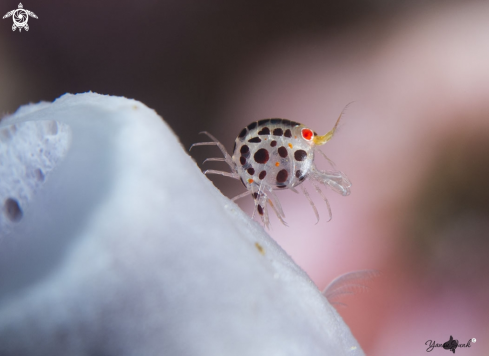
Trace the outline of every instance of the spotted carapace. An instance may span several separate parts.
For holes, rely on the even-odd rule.
[[[269,227],[268,205],[272,208],[280,221],[286,225],[284,212],[274,190],[290,189],[298,194],[295,188],[299,186],[315,213],[318,222],[319,214],[306,189],[302,183],[308,179],[327,204],[330,220],[332,215],[330,206],[321,189],[320,184],[329,187],[336,192],[346,196],[350,194],[351,183],[344,173],[334,169],[334,165],[319,148],[333,137],[342,115],[340,115],[333,129],[322,136],[300,123],[284,119],[277,118],[265,119],[251,123],[241,130],[235,141],[232,157],[217,139],[207,132],[201,132],[210,138],[213,142],[202,142],[193,144],[190,149],[195,146],[216,145],[222,152],[225,158],[209,158],[204,161],[223,161],[229,165],[231,172],[215,170],[206,170],[203,174],[217,174],[241,180],[247,191],[232,199],[235,200],[250,195],[255,199],[255,210],[260,216],[265,226]],[[315,156],[317,152],[321,153],[332,166],[334,170],[319,170],[314,163]]]

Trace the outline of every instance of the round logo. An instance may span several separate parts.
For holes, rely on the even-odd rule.
[[[13,20],[14,24],[18,27],[24,27],[28,20],[28,15],[24,9],[16,9],[13,15]]]

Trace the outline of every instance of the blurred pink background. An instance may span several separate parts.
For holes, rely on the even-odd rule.
[[[19,105],[42,100],[51,101],[66,92],[92,91],[135,98],[156,110],[170,124],[186,148],[202,139],[198,131],[211,131],[230,151],[237,133],[249,122],[268,117],[281,117],[304,123],[322,135],[331,129],[345,105],[352,101],[334,138],[322,149],[352,181],[352,194],[346,198],[326,190],[333,212],[333,220],[327,224],[327,209],[319,196],[310,191],[322,217],[318,224],[305,198],[288,191],[279,193],[290,228],[272,218],[272,235],[322,289],[339,274],[362,269],[378,269],[382,274],[370,283],[371,291],[344,299],[349,307],[338,309],[367,355],[425,355],[429,339],[443,344],[451,335],[461,343],[477,338],[470,349],[456,349],[460,355],[489,355],[489,99],[489,4],[475,1],[382,2],[334,1],[223,1],[88,1],[80,3],[55,0],[48,3],[23,3],[40,17],[29,21],[29,33],[11,32],[11,21],[0,22],[0,114],[14,111]],[[241,183],[224,177],[210,177],[226,196],[232,197],[244,191]],[[197,162],[214,155],[213,147],[191,152]],[[2,5],[3,14],[17,7],[17,1],[6,0]],[[242,199],[239,205],[251,214],[252,199]],[[319,168],[328,165],[318,156]],[[206,167],[221,167],[217,162]]]

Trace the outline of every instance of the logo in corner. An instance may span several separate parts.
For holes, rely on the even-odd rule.
[[[458,346],[458,340],[453,339],[453,337],[454,336],[450,335],[450,339],[442,345],[445,350],[449,350],[455,353],[455,350]]]
[[[473,338],[468,340],[466,344],[461,343],[460,344],[458,340],[454,339],[452,335],[450,335],[450,339],[444,343],[443,344],[435,343],[437,342],[433,340],[429,340],[424,344],[429,346],[426,350],[427,352],[431,352],[435,347],[441,347],[446,350],[450,351],[455,354],[455,350],[458,348],[469,348],[472,346],[470,342],[475,343],[477,339]]]
[[[37,14],[36,16],[33,12],[24,9],[22,3],[19,3],[18,8],[9,12],[3,16],[3,19],[12,16],[13,20],[12,32],[13,31],[14,31],[18,28],[20,33],[23,27],[27,32],[29,29],[29,27],[27,23],[28,21],[29,16],[38,19]]]

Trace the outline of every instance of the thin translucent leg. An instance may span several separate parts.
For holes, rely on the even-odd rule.
[[[254,206],[251,218],[254,219],[255,213],[256,211],[257,213],[258,200],[259,199],[257,199],[260,194],[261,184],[260,186],[257,190],[255,186],[252,186],[251,190],[251,194],[257,193],[258,194],[257,198],[254,199]]]
[[[264,190],[266,186],[262,180],[260,187],[252,186],[252,194],[257,193],[256,197],[254,200],[255,204],[252,216],[252,220],[254,218],[255,212],[259,213],[262,222],[267,229],[270,228],[268,211],[267,206],[267,202],[268,198],[266,193]],[[260,205],[263,214],[260,214],[258,211],[258,205]]]
[[[203,164],[209,161],[214,161],[225,162],[225,158],[208,158],[204,160],[203,163]]]
[[[189,152],[194,146],[215,145],[221,150],[221,151],[224,156],[225,161],[230,167],[233,172],[235,169],[234,164],[232,160],[232,158],[227,152],[225,148],[214,136],[209,133],[205,131],[201,132],[200,133],[200,134],[204,134],[208,136],[213,142],[207,142],[195,143],[189,148]]]
[[[366,283],[381,274],[375,270],[361,270],[352,272],[341,275],[332,281],[325,289],[322,293],[328,300],[332,304],[337,304],[345,306],[347,305],[336,300],[344,295],[349,295],[354,294],[357,292],[362,292],[367,291],[370,289]]]
[[[252,213],[251,219],[253,220],[255,215],[255,213],[257,210],[257,204],[255,200],[255,206]]]
[[[329,215],[329,220],[328,218],[327,222],[331,221],[332,217],[332,213],[331,208],[329,202],[325,196],[324,195],[317,183],[318,182],[312,181],[313,186],[314,186],[316,191],[318,192],[325,202],[327,206]]]
[[[319,214],[317,209],[305,187],[302,185],[300,186],[303,193],[307,199],[312,208],[313,208],[316,218],[317,219],[316,224],[318,223],[320,218],[319,219]]]
[[[336,172],[322,172],[323,174],[324,183],[331,187],[335,191],[339,193],[344,196],[349,196],[350,192],[351,183],[348,178],[344,173],[338,171]]]
[[[314,165],[310,171],[309,178],[312,180],[328,186],[333,190],[338,193],[344,196],[349,196],[350,192],[351,183],[345,174],[339,171],[327,171],[317,170]]]
[[[231,201],[235,201],[242,198],[252,194],[250,191],[247,191],[243,193],[238,195],[231,199]]]
[[[280,213],[277,209],[273,203],[271,199],[268,199],[268,202],[270,206],[271,206],[280,222],[285,226],[289,226],[288,225],[282,217]]]
[[[269,231],[270,229],[270,224],[268,210],[266,202],[266,199],[263,205],[262,204],[263,210],[262,220],[265,226]]]
[[[301,194],[294,188],[292,187],[288,189],[295,193],[297,194]]]
[[[198,142],[200,143],[195,143],[190,146],[189,151],[194,147],[199,146],[216,146],[218,145],[214,142]]]
[[[266,189],[269,200],[271,200],[277,210],[282,218],[285,219],[285,215],[280,202],[276,194],[274,193],[272,188],[268,186],[262,188],[265,189]]]
[[[224,176],[229,177],[236,179],[240,179],[239,175],[236,173],[231,173],[222,171],[214,170],[207,170],[203,172],[205,175],[210,174],[215,174]]]
[[[268,200],[268,202],[274,211],[277,217],[281,222],[283,224],[288,227],[288,225],[285,221],[285,215],[282,208],[281,204],[278,198],[271,187],[267,185],[262,182],[260,185],[260,188],[261,192],[265,192],[267,196]]]

